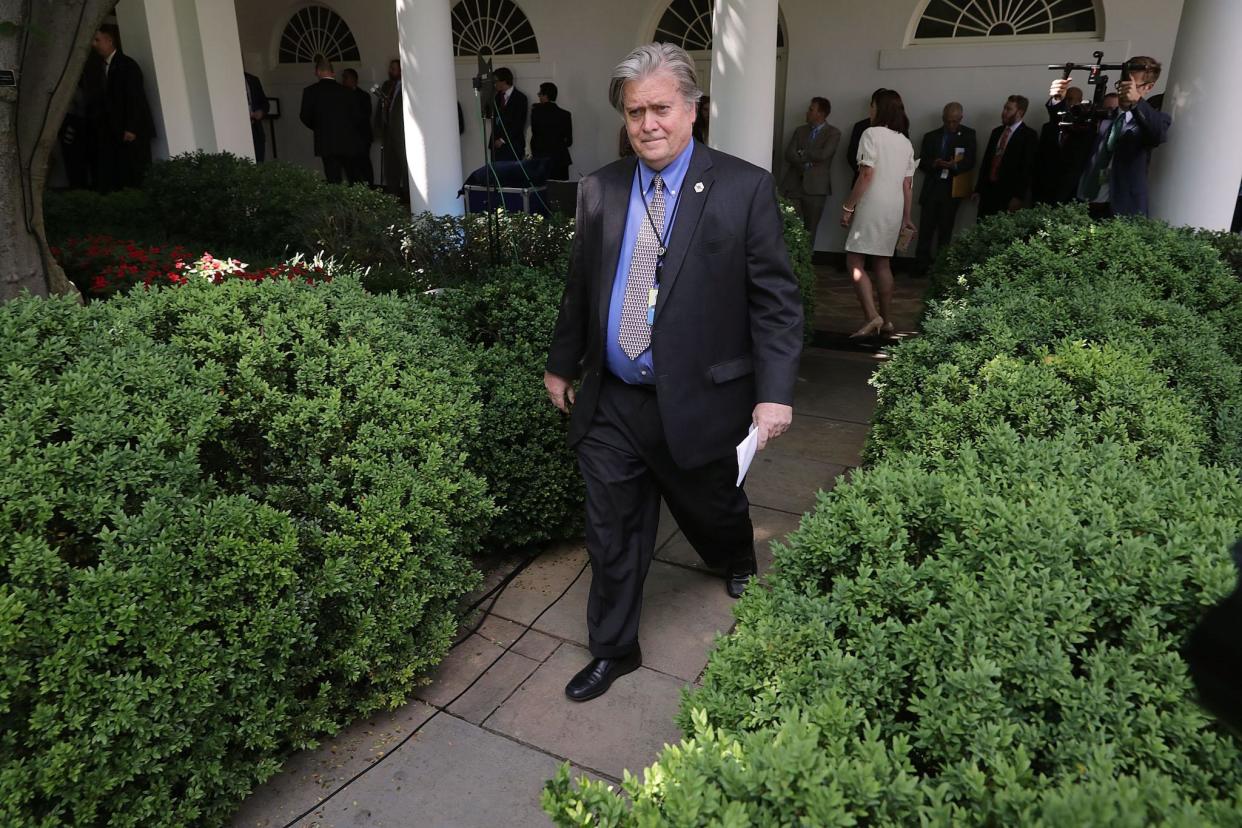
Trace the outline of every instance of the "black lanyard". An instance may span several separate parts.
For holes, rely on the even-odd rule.
[[[635,185],[638,189],[648,221],[658,244],[655,282],[658,284],[667,250],[667,242],[671,235],[671,231],[677,208],[679,204],[679,196],[675,196],[671,212],[666,209],[666,219],[663,238],[656,226],[644,191],[641,186],[641,179],[640,170],[636,167],[636,181]],[[666,191],[667,193],[667,182],[664,182]]]

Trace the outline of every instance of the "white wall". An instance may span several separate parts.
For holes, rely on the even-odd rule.
[[[1104,43],[1088,39],[1049,40],[1010,47],[964,43],[947,46],[907,46],[913,22],[925,0],[781,0],[787,35],[788,65],[784,118],[786,138],[801,121],[810,97],[823,94],[833,102],[830,122],[847,133],[851,124],[864,115],[871,90],[880,86],[898,89],[905,99],[915,145],[924,131],[938,127],[941,106],[953,98],[965,104],[967,124],[980,132],[980,152],[1008,94],[1025,94],[1032,102],[1031,124],[1037,128],[1045,121],[1042,104],[1052,74],[1045,65],[1070,60],[1089,63],[1093,50],[1103,47],[1107,61],[1144,53],[1166,61],[1172,51],[1183,0],[1102,0]],[[495,64],[513,68],[517,84],[532,100],[540,82],[549,79],[559,86],[559,103],[574,114],[573,176],[585,174],[615,158],[620,118],[606,103],[609,71],[631,48],[649,38],[667,0],[517,0],[533,25],[541,49],[538,58],[499,58]],[[236,6],[246,67],[262,79],[269,95],[280,96],[284,116],[277,126],[280,157],[315,166],[309,133],[296,119],[302,88],[315,80],[311,68],[276,65],[277,39],[287,19],[305,3],[285,0],[238,0]],[[384,80],[388,60],[397,53],[394,0],[328,0],[352,28],[363,58],[357,67],[364,88]],[[481,129],[470,80],[476,70],[472,61],[457,62],[458,96],[468,121],[462,149],[463,175],[482,164]],[[843,233],[832,219],[851,179],[842,149],[834,163],[833,195],[816,246],[822,250],[842,250]],[[974,209],[968,205],[960,211],[960,222],[973,222]]]

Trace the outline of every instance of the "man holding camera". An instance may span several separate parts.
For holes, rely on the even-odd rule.
[[[1147,98],[1161,74],[1161,64],[1152,58],[1140,55],[1126,62],[1128,77],[1118,84],[1117,107],[1106,110],[1100,123],[1092,150],[1079,181],[1078,199],[1088,202],[1092,216],[1104,218],[1116,215],[1148,215],[1148,168],[1151,151],[1166,140],[1171,120],[1170,116],[1153,108]],[[1060,78],[1051,84],[1049,108],[1059,105],[1071,81]]]

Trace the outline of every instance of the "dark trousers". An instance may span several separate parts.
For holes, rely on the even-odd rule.
[[[931,199],[921,207],[915,267],[918,272],[928,271],[932,258],[932,247],[934,238],[937,252],[945,248],[951,242],[958,209],[960,205],[960,199]]]
[[[322,161],[324,170],[325,178],[328,183],[337,184],[341,183],[343,180],[349,156],[336,154],[322,156]]]
[[[350,157],[346,167],[346,174],[351,184],[364,183],[369,186],[373,185],[374,180],[373,167],[369,152],[364,154]]]
[[[801,194],[796,199],[803,224],[809,236],[813,249],[819,223],[825,207],[827,196]]]
[[[994,214],[1008,211],[1009,198],[999,191],[985,189],[980,192],[977,215],[979,219]]]
[[[110,192],[126,188],[136,188],[141,186],[146,168],[150,161],[150,152],[149,143],[143,138],[130,142],[105,136],[97,140],[96,189],[102,192]]]
[[[637,645],[644,581],[654,555],[661,495],[692,546],[709,566],[723,567],[753,555],[753,530],[745,491],[735,486],[737,467],[732,455],[692,470],[681,469],[673,462],[666,444],[655,389],[628,385],[606,374],[592,424],[577,448],[580,472],[586,484],[587,504],[586,540],[593,573],[587,609],[590,652],[596,658],[616,658],[630,653]]]
[[[266,138],[262,121],[251,121],[252,139],[256,163],[263,163],[265,159]]]

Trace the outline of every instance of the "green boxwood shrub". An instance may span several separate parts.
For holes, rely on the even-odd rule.
[[[93,235],[105,235],[117,238],[133,238],[158,243],[166,238],[165,229],[158,219],[145,191],[137,189],[127,189],[106,194],[88,190],[46,190],[43,201],[45,230],[51,244],[61,244],[67,239]]]
[[[688,697],[679,724],[695,740],[667,750],[642,783],[626,781],[634,807],[558,779],[544,798],[547,809],[561,825],[911,825],[1021,825],[1053,822],[1081,804],[1087,811],[1063,824],[1091,825],[1091,809],[1144,808],[1128,817],[1181,819],[1182,824],[1236,824],[1242,767],[1238,744],[1196,707],[1179,650],[1182,634],[1204,608],[1232,589],[1237,577],[1226,550],[1242,530],[1242,488],[1234,475],[1197,464],[1195,456],[1175,449],[1139,460],[1114,443],[1084,445],[1074,435],[1027,441],[999,427],[953,458],[906,455],[862,472],[826,496],[778,552],[770,590],[750,590],[738,605],[739,626],[714,652],[700,690]]]
[[[0,823],[9,824],[222,825],[242,795],[276,770],[279,758],[357,715],[398,704],[446,651],[456,628],[456,604],[478,581],[468,563],[493,511],[482,480],[467,467],[466,449],[478,441],[479,405],[472,353],[440,334],[412,300],[369,296],[354,279],[312,287],[285,282],[206,284],[132,294],[81,308],[65,301],[19,300],[0,307],[0,493]]]
[[[549,404],[542,379],[550,341],[564,288],[564,271],[515,267],[502,269],[484,280],[448,290],[428,299],[446,335],[459,337],[475,348],[476,374],[481,390],[482,411],[479,441],[469,451],[471,467],[484,477],[500,511],[490,524],[489,539],[493,547],[508,548],[580,536],[585,495],[573,453],[566,444],[566,419]]]

